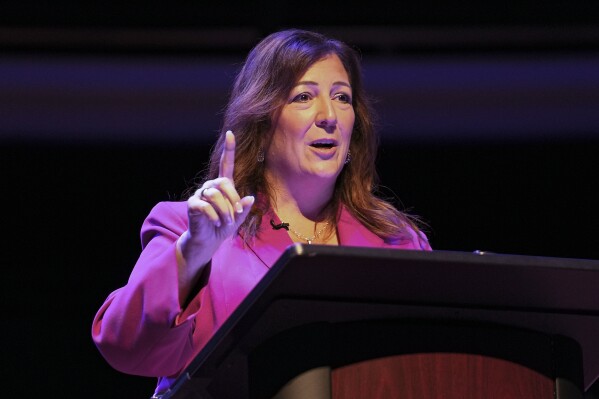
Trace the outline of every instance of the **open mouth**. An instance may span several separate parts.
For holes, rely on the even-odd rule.
[[[316,141],[310,144],[311,147],[319,149],[332,149],[332,148],[337,146],[337,145],[334,141],[328,140],[323,140],[321,141]]]
[[[324,143],[318,143],[316,144],[311,144],[312,147],[317,148],[323,148],[328,149],[333,148],[333,144],[329,143],[328,144]]]

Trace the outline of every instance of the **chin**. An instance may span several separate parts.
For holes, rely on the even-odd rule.
[[[330,169],[314,170],[310,173],[315,177],[321,178],[324,179],[336,179],[339,175],[341,171],[341,169],[337,168],[333,169]]]

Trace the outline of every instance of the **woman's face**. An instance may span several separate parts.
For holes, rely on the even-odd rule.
[[[266,165],[268,174],[287,183],[301,180],[305,177],[327,179],[334,182],[343,168],[350,142],[355,117],[352,101],[352,90],[347,72],[337,55],[330,55],[311,66],[295,85],[274,121],[274,128],[271,142],[266,155]]]

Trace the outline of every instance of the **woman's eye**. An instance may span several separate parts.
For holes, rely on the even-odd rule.
[[[338,100],[343,103],[348,103],[348,104],[352,103],[352,99],[351,98],[348,94],[340,93],[335,96],[335,98]]]
[[[310,100],[311,98],[311,96],[307,93],[301,93],[294,97],[292,101],[295,102],[306,102]]]

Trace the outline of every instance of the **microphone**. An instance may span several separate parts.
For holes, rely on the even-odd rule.
[[[271,225],[274,230],[279,230],[282,228],[288,231],[289,229],[289,223],[285,223],[283,222],[279,224],[275,224],[272,218],[270,221],[270,223]]]

